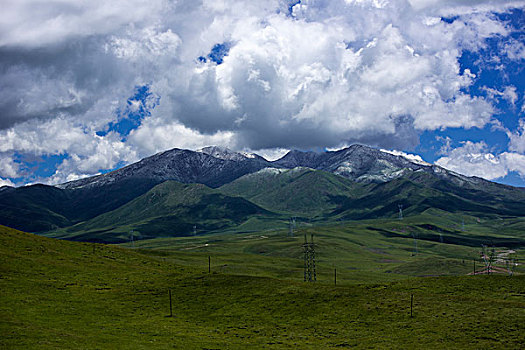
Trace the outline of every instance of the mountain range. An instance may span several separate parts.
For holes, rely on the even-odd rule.
[[[131,230],[140,238],[187,235],[226,230],[247,230],[275,226],[275,222],[286,222],[292,216],[315,222],[396,217],[401,205],[405,215],[417,215],[429,210],[471,217],[501,218],[522,216],[525,211],[525,189],[498,184],[480,178],[464,176],[418,160],[361,145],[354,145],[338,151],[318,152],[291,151],[277,161],[269,161],[255,154],[234,152],[221,147],[207,147],[197,151],[174,149],[157,154],[112,172],[54,186],[38,184],[15,188],[6,186],[0,188],[0,224],[22,230],[71,239],[107,242],[120,242],[128,239]]]

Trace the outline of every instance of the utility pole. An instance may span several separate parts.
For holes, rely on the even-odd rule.
[[[133,230],[131,230],[130,233],[130,237],[132,245],[132,248],[134,248],[134,243]]]

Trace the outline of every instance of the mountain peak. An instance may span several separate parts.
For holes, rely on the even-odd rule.
[[[327,153],[321,153],[310,151],[291,150],[285,155],[281,158],[273,162],[276,165],[288,168],[302,167],[306,167],[314,169],[317,167],[325,155]]]
[[[242,153],[233,151],[225,147],[215,146],[208,146],[203,148],[196,151],[202,153],[221,159],[225,160],[242,161],[246,159],[250,159],[261,158],[256,155],[251,153],[243,152]]]

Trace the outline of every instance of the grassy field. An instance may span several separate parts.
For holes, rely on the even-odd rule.
[[[496,228],[491,229],[482,223],[467,219],[463,232],[457,224],[457,218],[422,216],[408,217],[402,221],[391,219],[345,222],[320,226],[315,226],[305,223],[300,224],[294,233],[294,237],[289,237],[287,230],[268,230],[257,233],[244,234],[228,233],[190,237],[160,238],[149,240],[134,241],[133,247],[142,249],[146,255],[159,256],[171,262],[186,266],[196,266],[207,269],[209,255],[213,256],[213,262],[217,269],[225,273],[279,278],[298,281],[303,277],[303,250],[304,234],[310,242],[313,233],[316,246],[316,258],[319,281],[328,283],[332,280],[335,268],[341,284],[373,283],[397,280],[415,276],[433,276],[464,275],[485,268],[480,254],[483,245],[495,245],[495,265],[505,269],[508,258],[523,259],[523,248],[525,244],[525,231]],[[525,272],[521,264],[513,269],[517,272]],[[519,221],[513,224],[506,222],[505,226],[518,227]],[[122,245],[131,248],[131,242]]]
[[[156,246],[156,249],[128,249],[122,247],[55,240],[0,227],[0,313],[0,348],[76,349],[122,348],[191,349],[298,348],[302,349],[377,348],[521,348],[525,342],[525,275],[497,275],[465,276],[460,258],[469,256],[478,248],[463,246],[433,248],[422,243],[417,255],[411,256],[410,239],[384,236],[375,229],[359,232],[358,228],[329,226],[315,229],[319,246],[319,279],[317,283],[302,283],[302,266],[299,243],[302,238],[288,238],[277,232],[264,238],[265,234],[249,237],[232,235],[201,237],[184,241],[160,240],[136,242],[143,248]],[[455,268],[457,276],[414,278],[436,258],[445,262],[434,274]],[[343,266],[337,287],[333,284],[332,266]],[[171,290],[173,317],[169,317],[169,290]],[[414,296],[413,317],[410,316],[410,295]],[[391,257],[404,260],[398,263],[384,262]],[[208,274],[208,255],[213,260]]]

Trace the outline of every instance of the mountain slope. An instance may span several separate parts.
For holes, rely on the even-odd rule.
[[[430,171],[432,165],[425,163],[417,163],[402,156],[398,156],[363,145],[353,145],[349,147],[338,151],[330,151],[321,153],[292,151],[273,163],[280,166],[287,167],[308,167],[333,173],[358,182],[370,183],[371,182],[385,182],[405,175],[414,171],[421,170]]]
[[[220,187],[220,191],[226,194],[241,196],[266,209],[295,215],[312,217],[326,213],[336,208],[341,198],[355,198],[363,193],[363,186],[345,178],[329,173],[306,168],[295,168],[290,170],[271,168],[267,168],[255,173],[246,175],[230,183]]]
[[[75,189],[89,187],[98,187],[128,179],[147,179],[160,183],[168,180],[172,180],[182,183],[200,183],[215,188],[232,181],[245,174],[254,172],[271,165],[261,157],[249,157],[217,147],[213,147],[197,151],[174,149],[153,155],[140,161],[109,173],[66,183],[58,186],[65,189]]]
[[[157,154],[125,167],[109,173],[66,183],[57,186],[35,185],[16,188],[4,188],[0,193],[0,224],[31,232],[43,232],[70,225],[93,218],[106,212],[116,209],[143,194],[158,184],[168,180],[173,180],[184,183],[201,183],[213,187],[218,187],[243,175],[257,171],[271,164],[259,156],[241,154],[217,147],[209,147],[198,152],[175,149]]]
[[[194,225],[197,225],[197,233],[206,232],[238,225],[254,216],[272,216],[273,214],[240,197],[231,197],[223,194],[202,184],[183,184],[173,181],[166,181],[117,209],[103,214],[83,223],[78,224],[60,232],[56,237],[88,241],[99,241],[115,243],[129,240],[131,230],[135,231],[134,235],[141,239],[163,236],[176,236],[193,235]]]
[[[422,213],[429,209],[437,209],[450,213],[472,215],[480,217],[521,216],[525,210],[525,195],[519,191],[516,193],[512,192],[513,196],[501,194],[497,196],[483,191],[464,188],[451,182],[447,182],[442,179],[438,179],[428,174],[420,173],[414,175],[410,178],[400,178],[384,183],[374,184],[368,188],[368,194],[358,198],[346,198],[332,215],[346,219],[366,219],[384,217],[396,217],[399,210],[398,206],[402,205],[404,215],[413,215]]]

